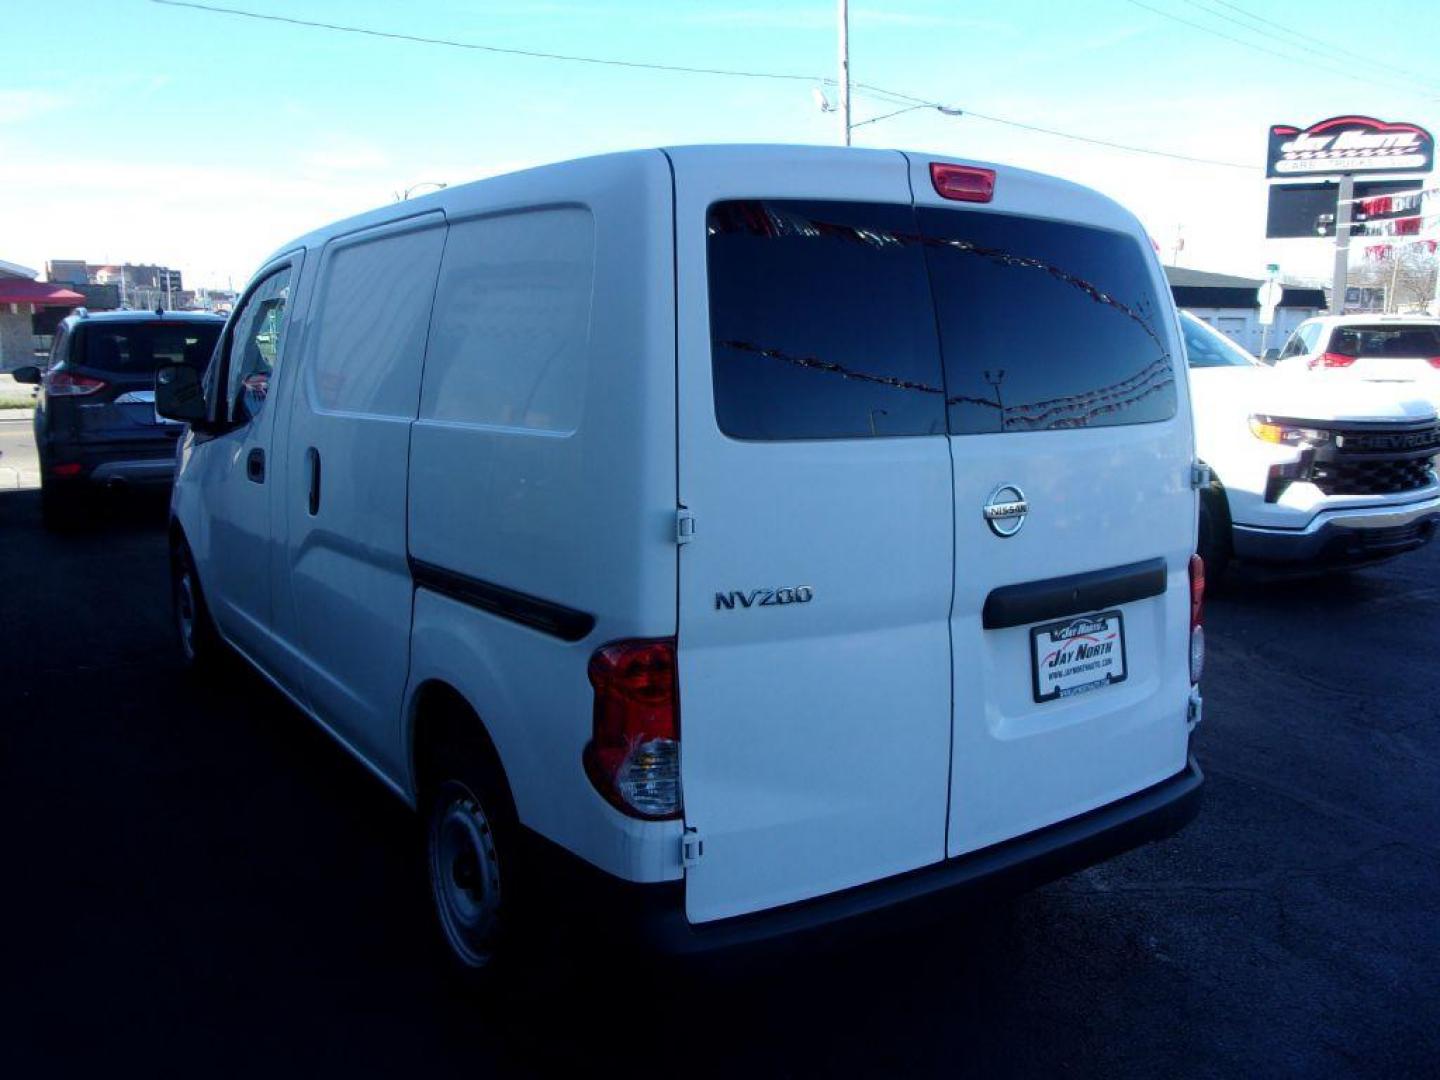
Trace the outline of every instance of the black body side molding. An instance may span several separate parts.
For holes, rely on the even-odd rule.
[[[591,614],[461,574],[445,568],[411,558],[408,563],[415,585],[566,641],[573,642],[581,640],[589,634],[595,625],[595,618]]]
[[[1166,565],[1162,557],[1118,567],[997,588],[989,593],[983,609],[983,628],[998,629],[1031,624],[1116,606],[1163,594],[1166,587]]]

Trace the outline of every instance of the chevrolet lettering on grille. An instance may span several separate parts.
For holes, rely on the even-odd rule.
[[[1376,432],[1348,435],[1338,444],[1347,450],[1370,451],[1396,451],[1419,450],[1440,446],[1440,428],[1431,430],[1399,433],[1386,433]]]

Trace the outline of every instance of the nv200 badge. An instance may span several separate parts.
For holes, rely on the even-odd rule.
[[[727,593],[715,592],[715,610],[747,609],[754,607],[777,606],[808,603],[813,599],[813,589],[808,586],[799,586],[775,589],[757,589],[746,591],[731,590]]]

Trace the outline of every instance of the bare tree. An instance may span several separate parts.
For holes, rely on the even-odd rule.
[[[1402,241],[1391,246],[1386,258],[1361,262],[1352,266],[1348,278],[1348,285],[1384,290],[1386,312],[1410,313],[1423,311],[1436,296],[1437,273],[1440,269],[1440,259],[1422,243]]]

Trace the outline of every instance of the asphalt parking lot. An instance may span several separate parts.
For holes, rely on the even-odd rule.
[[[163,501],[118,504],[95,529],[57,538],[41,531],[37,491],[0,491],[0,784],[5,842],[0,1074],[14,1077],[141,1069],[152,1074],[530,1075],[555,1069],[709,1075],[1434,1076],[1440,1047],[1440,670],[1430,656],[1440,600],[1440,546],[1374,570],[1318,582],[1236,586],[1210,603],[1206,714],[1195,745],[1210,782],[1203,816],[1181,836],[938,929],[925,929],[718,974],[674,973],[658,986],[619,966],[480,1005],[453,997],[432,961],[407,812],[254,676],[199,688],[182,676],[168,626]]]

